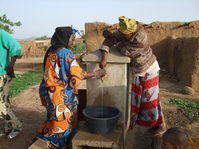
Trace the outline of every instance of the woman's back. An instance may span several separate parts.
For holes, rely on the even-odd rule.
[[[74,59],[74,55],[72,51],[69,49],[67,49],[63,48],[65,49],[60,49],[53,52],[49,52],[46,61],[45,68],[44,79],[46,83],[47,87],[59,85],[65,86],[68,82],[70,78],[70,65]]]

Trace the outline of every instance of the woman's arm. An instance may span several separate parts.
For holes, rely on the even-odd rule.
[[[5,69],[7,73],[7,75],[11,77],[15,77],[14,71],[14,67],[16,60],[17,59],[21,57],[17,56],[14,56],[10,58],[12,59],[11,60],[9,64]]]
[[[83,79],[87,79],[91,78],[95,76],[95,73],[93,72],[89,72],[91,73],[86,73],[83,77]]]
[[[100,68],[103,69],[106,67],[107,63],[107,58],[108,52],[104,51],[102,51],[102,57],[101,61],[99,65]]]
[[[101,61],[99,65],[100,68],[103,69],[106,67],[107,61],[107,56],[109,52],[109,50],[112,46],[118,42],[116,37],[115,34],[110,32],[111,31],[106,30],[104,32],[103,30],[103,35],[105,39],[103,42],[103,43],[100,48],[100,50],[102,53],[102,57]]]
[[[88,79],[94,77],[103,77],[106,73],[107,72],[103,69],[100,69],[94,72],[87,73],[85,74],[83,79]]]

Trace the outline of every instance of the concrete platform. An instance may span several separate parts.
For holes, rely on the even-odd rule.
[[[122,147],[119,145],[123,143],[121,143],[122,137],[122,129],[117,129],[112,132],[112,133],[105,135],[101,135],[90,133],[86,127],[84,125],[77,133],[73,138],[72,141],[72,148],[75,149],[81,149],[81,147],[88,146],[88,147],[105,148],[119,149]]]
[[[28,149],[48,149],[46,142],[42,141],[44,140],[39,139],[33,143]]]

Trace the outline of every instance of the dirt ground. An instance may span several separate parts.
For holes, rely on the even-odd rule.
[[[30,145],[31,141],[34,137],[37,130],[42,123],[45,119],[45,109],[41,106],[38,93],[38,89],[39,85],[34,85],[36,86],[32,86],[27,89],[23,91],[16,97],[12,99],[11,100],[12,107],[17,116],[23,124],[23,130],[21,134],[16,138],[12,140],[7,140],[5,137],[0,139],[0,149],[25,149]],[[174,106],[169,106],[164,103],[168,103],[168,98],[171,97],[185,98],[194,101],[199,102],[199,95],[184,95],[179,93],[180,89],[181,89],[180,86],[175,83],[169,82],[166,76],[162,75],[160,84],[161,90],[160,94],[163,108],[164,114],[166,121],[167,127],[174,127],[174,126],[187,128],[187,127],[193,125],[191,124],[198,125],[199,125],[198,121],[193,123],[189,118],[188,119],[185,115],[181,110]],[[42,59],[40,58],[31,58],[33,59],[20,60],[16,66],[17,72],[18,73],[22,73],[26,71],[36,69],[40,69],[41,67]],[[2,121],[0,121],[0,129],[2,126]]]
[[[26,149],[31,142],[32,139],[35,135],[35,133],[38,128],[42,123],[42,122],[45,118],[45,110],[41,105],[39,100],[38,91],[38,85],[34,86],[32,86],[26,90],[20,93],[20,95],[15,98],[12,99],[11,102],[13,109],[13,110],[16,115],[20,120],[23,124],[23,130],[21,134],[16,138],[15,138],[12,140],[8,140],[5,138],[0,139],[0,149]],[[1,126],[3,125],[1,124],[0,124]]]

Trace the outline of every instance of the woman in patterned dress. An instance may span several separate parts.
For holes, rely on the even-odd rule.
[[[100,69],[94,72],[88,73],[84,72],[76,61],[71,47],[74,43],[76,30],[69,27],[57,27],[55,32],[51,39],[51,47],[47,51],[44,60],[43,64],[44,70],[44,76],[42,82],[41,82],[39,91],[41,99],[42,104],[46,107],[47,111],[47,118],[45,122],[42,126],[38,131],[37,137],[46,141],[50,144],[49,148],[66,148],[70,147],[70,140],[72,129],[71,121],[73,114],[77,107],[78,102],[75,97],[78,93],[77,85],[84,79],[95,77],[100,77],[106,74],[104,69]]]

